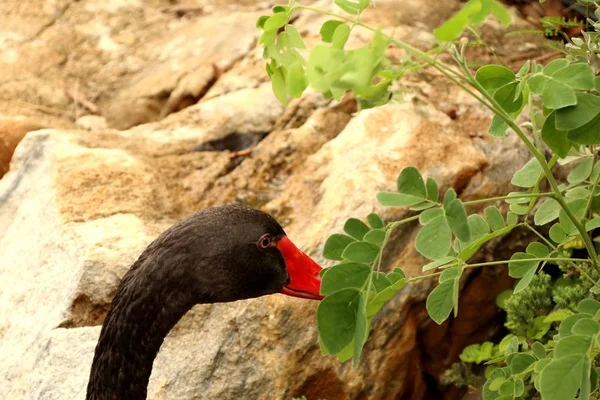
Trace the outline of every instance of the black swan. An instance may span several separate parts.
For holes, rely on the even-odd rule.
[[[165,337],[182,316],[196,304],[205,303],[228,302],[278,293],[310,299],[322,299],[319,293],[321,267],[297,248],[287,237],[281,226],[270,215],[254,209],[238,206],[221,206],[204,210],[180,221],[165,231],[146,248],[121,281],[103,324],[96,348],[87,389],[86,400],[145,400],[153,362]]]

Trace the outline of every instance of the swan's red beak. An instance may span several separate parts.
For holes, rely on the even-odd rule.
[[[290,239],[285,236],[277,242],[277,246],[283,256],[290,279],[289,284],[284,287],[282,291],[283,294],[295,297],[320,300],[324,298],[320,293],[321,280],[320,273],[323,268],[301,251],[292,243]]]

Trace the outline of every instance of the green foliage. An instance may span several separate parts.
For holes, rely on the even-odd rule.
[[[600,312],[600,302],[587,298],[578,304],[578,313],[562,319],[558,328],[558,334],[554,335],[553,340],[543,344],[536,341],[530,347],[526,341],[517,341],[516,345],[506,347],[503,353],[495,359],[490,358],[495,348],[490,342],[465,348],[461,356],[462,361],[479,363],[486,360],[494,364],[499,364],[490,375],[483,392],[483,399],[497,399],[501,396],[522,396],[526,388],[539,391],[543,399],[557,400],[574,399],[579,392],[579,398],[590,398],[591,393],[597,391],[598,381],[597,371],[593,366],[595,357],[600,351]],[[483,350],[486,345],[489,351]],[[495,354],[501,354],[500,349]]]
[[[468,26],[483,23],[488,15],[493,14],[506,26],[510,24],[511,20],[511,16],[501,3],[495,0],[469,0],[461,10],[433,32],[439,40],[449,41],[457,39]]]
[[[463,202],[454,189],[441,187],[432,176],[425,176],[414,166],[403,166],[395,184],[375,196],[380,207],[404,207],[413,214],[398,221],[387,221],[376,213],[347,220],[340,232],[330,236],[324,245],[323,256],[338,263],[323,271],[321,291],[325,298],[318,307],[317,318],[321,353],[334,355],[342,362],[352,359],[355,368],[371,328],[373,317],[409,282],[436,277],[438,284],[427,297],[426,308],[433,321],[440,324],[458,314],[460,281],[467,270],[494,265],[505,265],[516,282],[514,288],[498,296],[496,304],[506,312],[506,327],[511,333],[498,343],[486,342],[466,347],[461,355],[462,364],[488,363],[482,394],[484,400],[540,397],[544,399],[589,399],[599,386],[595,358],[600,352],[600,304],[595,300],[600,293],[600,234],[600,76],[600,24],[590,20],[591,30],[567,44],[565,57],[543,64],[529,60],[516,72],[502,65],[483,65],[473,74],[465,57],[466,37],[455,43],[444,43],[427,54],[360,21],[359,16],[371,6],[371,0],[334,0],[340,14],[302,5],[293,0],[286,6],[274,6],[271,14],[257,19],[264,59],[275,95],[283,105],[292,97],[300,97],[309,86],[327,98],[341,99],[348,91],[358,99],[361,110],[389,102],[391,85],[405,75],[427,65],[463,87],[494,114],[488,132],[495,138],[503,138],[510,128],[531,152],[531,159],[516,172],[511,181],[516,190],[504,196]],[[382,254],[394,230],[405,224],[416,227],[415,248],[427,261],[422,270],[428,274],[407,279],[401,269],[382,266]],[[481,23],[491,14],[507,26],[511,16],[497,0],[469,0],[459,12],[434,31],[439,41],[455,41],[466,29]],[[508,259],[471,263],[482,247],[509,233],[518,226],[534,233],[536,239]],[[289,21],[296,10],[319,12],[331,18],[319,28],[322,42],[307,50],[304,40]],[[348,48],[349,39],[357,26],[373,32],[371,39],[361,46]],[[401,62],[393,62],[385,56],[389,46],[404,48],[408,56]],[[430,55],[446,50],[458,65],[459,72]],[[552,170],[557,161],[570,171],[561,183]],[[569,22],[546,19],[547,29],[565,27]],[[456,366],[449,375],[467,381],[465,371]],[[480,214],[472,206],[502,200],[507,204],[488,205]],[[554,280],[545,272],[549,268],[564,275]],[[594,2],[586,1],[586,6],[596,7]]]

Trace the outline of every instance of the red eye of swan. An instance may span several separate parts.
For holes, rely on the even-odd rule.
[[[272,243],[272,239],[270,235],[269,234],[265,234],[267,235],[262,236],[258,243],[258,246],[263,249],[270,247]]]

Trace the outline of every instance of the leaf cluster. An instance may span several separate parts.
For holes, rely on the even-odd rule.
[[[394,190],[377,193],[379,206],[407,208],[413,215],[402,220],[386,222],[377,214],[347,219],[342,232],[330,236],[324,247],[324,256],[338,263],[324,270],[321,290],[325,298],[318,307],[317,318],[321,350],[343,362],[352,358],[356,368],[376,314],[406,283],[434,277],[439,283],[427,297],[427,312],[438,325],[457,313],[461,279],[466,269],[505,264],[516,283],[510,298],[500,298],[499,305],[516,309],[515,332],[496,345],[490,341],[464,349],[462,360],[503,366],[488,369],[488,379],[483,389],[485,399],[520,399],[539,392],[544,399],[590,398],[598,382],[594,361],[599,352],[600,304],[593,299],[600,291],[600,240],[597,233],[600,226],[600,93],[599,60],[600,24],[592,24],[593,30],[566,46],[567,55],[543,65],[529,60],[516,72],[501,65],[483,65],[473,74],[464,55],[468,41],[441,44],[439,48],[426,53],[361,22],[360,16],[372,3],[368,0],[334,0],[344,15],[302,5],[293,0],[286,6],[274,6],[272,14],[261,17],[256,24],[263,31],[260,41],[275,95],[284,105],[290,97],[299,97],[308,87],[337,100],[350,91],[359,99],[362,109],[388,103],[392,83],[414,69],[430,65],[473,96],[494,114],[488,132],[493,138],[502,138],[512,129],[533,156],[511,179],[517,189],[505,196],[464,202],[451,187],[442,192],[433,177],[425,177],[413,166],[402,167]],[[419,223],[414,247],[429,262],[422,267],[425,275],[409,278],[398,267],[387,273],[381,272],[382,254],[393,230],[406,223]],[[440,41],[458,39],[465,28],[481,23],[492,13],[506,26],[511,17],[498,0],[469,0],[461,10],[434,32]],[[470,262],[483,246],[519,227],[527,229],[540,238],[507,259],[474,263]],[[320,27],[321,42],[308,51],[302,37],[290,21],[295,10],[309,10],[333,17]],[[548,275],[541,272],[550,265],[564,272],[563,284],[574,275],[580,284],[559,286],[546,291]],[[374,32],[372,39],[363,46],[350,49],[346,46],[356,26]],[[402,64],[394,64],[385,56],[388,46],[400,46],[413,58]],[[431,55],[445,49],[458,64],[458,72]],[[491,204],[480,213],[470,213],[468,206],[504,201],[509,211]],[[566,182],[559,182],[552,170],[557,163],[570,169]],[[511,304],[519,297],[536,301]],[[529,325],[525,330],[516,332],[518,325]],[[546,194],[540,189],[550,186]]]
[[[596,392],[598,387],[598,369],[594,367],[596,358],[600,351],[600,303],[592,299],[584,299],[578,304],[576,313],[562,313],[547,317],[560,322],[557,334],[545,344],[536,341],[531,344],[513,335],[506,336],[499,345],[495,346],[491,342],[467,347],[460,356],[464,361],[477,362],[488,360],[488,364],[493,365],[487,372],[488,379],[483,388],[483,400],[516,399],[527,399],[532,391],[538,391],[544,399],[550,400],[581,399],[589,399],[592,393]]]

